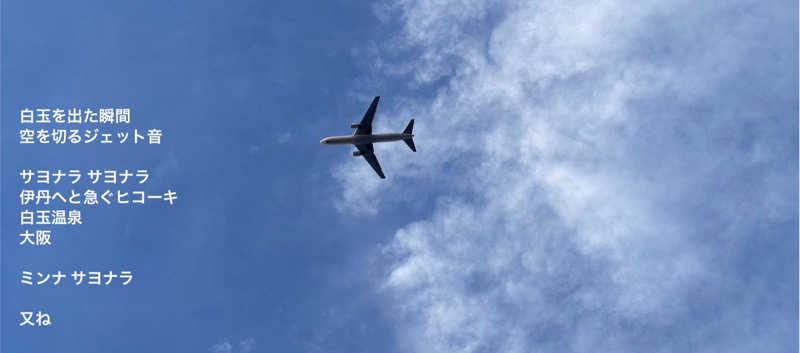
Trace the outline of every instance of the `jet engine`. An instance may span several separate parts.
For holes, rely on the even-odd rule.
[[[360,124],[351,124],[351,126],[349,126],[353,129],[357,129],[360,128]]]
[[[363,155],[361,151],[353,151],[352,153],[353,157],[355,157],[362,156]]]

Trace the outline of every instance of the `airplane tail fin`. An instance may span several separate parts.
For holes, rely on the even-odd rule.
[[[417,152],[413,141],[413,135],[411,135],[413,130],[414,120],[415,119],[411,119],[411,120],[403,132],[403,134],[408,134],[412,136],[403,140],[413,152]]]

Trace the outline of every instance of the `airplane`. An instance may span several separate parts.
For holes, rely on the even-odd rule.
[[[412,134],[414,119],[411,119],[407,126],[402,133],[384,134],[372,134],[372,123],[379,100],[380,96],[376,96],[367,110],[364,116],[359,124],[351,124],[351,128],[356,130],[352,136],[333,136],[322,139],[320,143],[325,145],[346,144],[352,144],[359,150],[352,153],[354,157],[362,156],[376,172],[381,179],[386,178],[374,153],[373,143],[397,141],[401,140],[405,142],[412,151],[416,152]]]

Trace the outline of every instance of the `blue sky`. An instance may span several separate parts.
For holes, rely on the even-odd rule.
[[[395,2],[117,2],[2,2],[2,227],[2,352],[213,352],[217,353],[406,351],[421,352],[712,352],[797,352],[797,106],[797,3],[732,1],[722,4],[697,4],[687,1],[595,2],[549,1],[441,1],[403,0]],[[51,249],[16,246],[20,168],[152,170],[148,190],[177,189],[180,199],[172,206],[86,208],[84,226],[57,231]],[[134,127],[164,129],[161,146],[18,146],[20,108],[129,106]],[[397,143],[375,146],[388,180],[379,180],[364,161],[350,157],[348,149],[318,145],[320,137],[347,133],[374,95],[382,95],[374,129],[379,132],[399,130],[415,117],[416,155]],[[33,271],[132,269],[136,275],[131,287],[29,287],[18,284],[22,267]],[[19,310],[49,311],[55,324],[46,328],[17,328]]]

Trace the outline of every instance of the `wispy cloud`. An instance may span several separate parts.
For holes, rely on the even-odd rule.
[[[687,1],[593,2],[555,1],[522,2],[406,0],[380,6],[386,18],[398,18],[403,28],[375,54],[383,67],[396,67],[389,72],[437,93],[426,99],[408,99],[395,110],[383,109],[384,121],[402,121],[417,116],[419,154],[381,153],[383,168],[393,174],[391,183],[350,183],[349,178],[370,179],[369,171],[354,162],[335,171],[347,202],[381,209],[386,196],[415,190],[441,199],[431,216],[403,227],[384,249],[387,273],[379,285],[395,316],[399,334],[410,350],[423,352],[632,351],[786,351],[796,346],[796,274],[765,271],[771,265],[752,258],[770,244],[765,237],[792,241],[796,219],[796,82],[796,59],[794,10],[744,1],[699,4]],[[787,266],[797,266],[793,251],[776,253],[768,260]],[[760,305],[769,293],[782,296],[771,305]],[[768,333],[752,333],[761,325],[769,325]],[[766,279],[748,282],[754,271]]]
[[[213,353],[252,353],[254,349],[255,345],[255,340],[252,336],[241,340],[237,342],[226,339],[219,342],[211,347],[210,350]]]
[[[210,351],[213,353],[232,353],[233,351],[233,346],[228,340],[221,342],[216,344],[211,347]]]
[[[284,132],[279,135],[278,134],[277,141],[278,143],[283,144],[290,142],[292,140],[293,136],[291,132]]]

